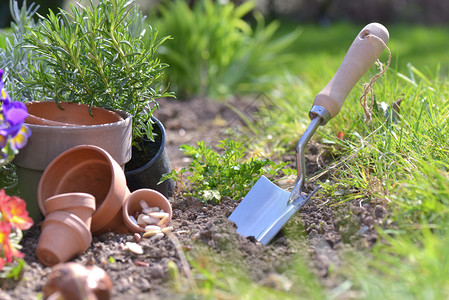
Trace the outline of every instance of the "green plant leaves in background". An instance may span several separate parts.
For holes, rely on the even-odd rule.
[[[162,34],[169,35],[173,38],[163,45],[159,51],[162,60],[170,65],[168,72],[168,81],[181,99],[197,96],[207,96],[211,98],[217,98],[249,92],[256,92],[266,87],[278,72],[280,67],[293,58],[281,52],[299,36],[299,31],[294,30],[290,33],[280,37],[276,36],[280,23],[276,21],[266,25],[262,14],[254,13],[255,25],[253,29],[244,18],[250,15],[255,6],[255,2],[247,1],[237,6],[231,1],[224,3],[217,1],[207,0],[195,1],[191,9],[184,0],[177,0],[164,2],[160,9],[160,17],[150,18],[150,23],[161,29]]]

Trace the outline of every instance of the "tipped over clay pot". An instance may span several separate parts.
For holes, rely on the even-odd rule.
[[[38,203],[43,216],[47,213],[44,205],[44,201],[53,196],[64,193],[79,192],[91,194],[96,198],[96,209],[92,217],[91,230],[93,234],[100,234],[109,231],[124,233],[128,232],[127,227],[124,225],[122,215],[122,206],[125,199],[130,193],[126,183],[124,172],[118,164],[106,151],[99,147],[90,145],[82,145],[70,149],[57,156],[48,166],[45,170],[38,185]]]
[[[89,247],[92,241],[91,233],[85,223],[80,218],[73,214],[63,211],[54,211],[46,216],[41,228],[41,233],[36,250],[36,255],[40,262],[46,266],[53,266],[61,262],[65,262],[86,251]]]
[[[93,195],[86,193],[74,192],[72,193],[65,193],[56,195],[49,198],[45,200],[43,204],[47,215],[52,212],[57,211],[65,211],[74,214],[80,218],[87,226],[90,231],[91,225],[92,215],[94,212],[96,207],[95,198]]]
[[[90,112],[89,110],[89,106],[84,104],[61,102],[58,104],[53,101],[37,101],[33,102],[25,103],[29,115],[25,121],[28,124],[55,126],[71,126],[96,125],[107,124],[117,122],[124,119],[120,115],[113,111],[97,107],[92,107]]]
[[[157,191],[150,189],[140,189],[131,193],[125,200],[123,207],[123,220],[129,231],[134,232],[142,232],[146,230],[137,224],[132,220],[130,216],[135,217],[143,212],[143,208],[140,201],[144,201],[148,207],[157,207],[167,213],[168,213],[168,217],[166,221],[159,226],[162,228],[166,227],[172,219],[172,207],[169,201],[164,195]]]

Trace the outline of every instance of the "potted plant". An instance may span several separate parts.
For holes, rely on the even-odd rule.
[[[145,18],[130,0],[100,0],[96,6],[91,1],[89,6],[75,5],[71,4],[69,11],[61,9],[56,14],[52,11],[45,17],[41,16],[38,26],[30,26],[26,28],[21,46],[28,51],[28,63],[32,65],[25,76],[20,78],[24,85],[21,90],[39,101],[54,100],[58,105],[64,102],[74,102],[88,105],[91,109],[97,107],[123,111],[132,116],[132,151],[135,158],[141,150],[148,161],[152,159],[148,156],[151,145],[158,142],[164,148],[163,127],[153,115],[158,106],[157,98],[174,96],[164,88],[163,78],[164,70],[167,66],[156,57],[156,50],[168,37],[159,38],[156,30],[150,27],[145,29],[144,22]],[[144,166],[147,162],[141,155],[139,159]],[[131,190],[143,187],[138,185]],[[164,153],[163,149],[155,153]],[[166,168],[170,164],[162,163]],[[163,170],[163,174],[171,170]],[[141,165],[136,169],[142,169]]]

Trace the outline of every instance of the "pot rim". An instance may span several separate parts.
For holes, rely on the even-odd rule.
[[[131,159],[132,153],[132,115],[124,111],[113,110],[124,119],[117,122],[98,125],[68,126],[52,126],[46,125],[26,124],[32,133],[27,144],[14,158],[13,162],[20,167],[37,171],[42,172],[46,169],[53,159],[62,153],[76,146],[90,144],[99,146],[107,150],[122,167]],[[53,138],[58,136],[61,140]],[[112,140],[110,136],[116,137]]]
[[[41,125],[26,123],[25,122],[26,126],[30,128],[32,132],[35,131],[39,132],[40,131],[59,131],[62,129],[66,131],[84,131],[91,130],[97,128],[101,128],[116,127],[128,122],[132,122],[132,115],[128,112],[116,109],[110,110],[113,111],[120,115],[123,119],[116,122],[102,124],[96,125],[80,125],[70,124],[70,126],[62,125]]]
[[[58,209],[54,210],[61,210],[61,208],[67,209],[68,208],[73,208],[80,207],[78,202],[75,200],[73,200],[73,197],[77,196],[83,199],[89,199],[82,202],[86,205],[81,206],[92,211],[93,213],[96,209],[95,200],[94,196],[88,193],[80,192],[69,192],[67,193],[57,194],[50,197],[44,200],[43,203],[44,207],[48,206],[48,203],[57,202],[52,206],[56,206]],[[46,209],[46,214],[49,213],[47,207]],[[66,205],[67,201],[69,201],[69,205]]]

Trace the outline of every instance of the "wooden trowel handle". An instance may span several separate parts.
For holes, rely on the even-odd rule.
[[[330,114],[332,119],[338,114],[346,98],[354,86],[369,69],[378,58],[384,50],[384,46],[379,39],[380,38],[386,45],[389,39],[389,32],[384,26],[378,23],[370,23],[361,30],[350,47],[341,64],[334,76],[326,86],[314,99],[313,105],[318,105],[324,107]],[[369,35],[375,36],[379,38],[376,38]]]

